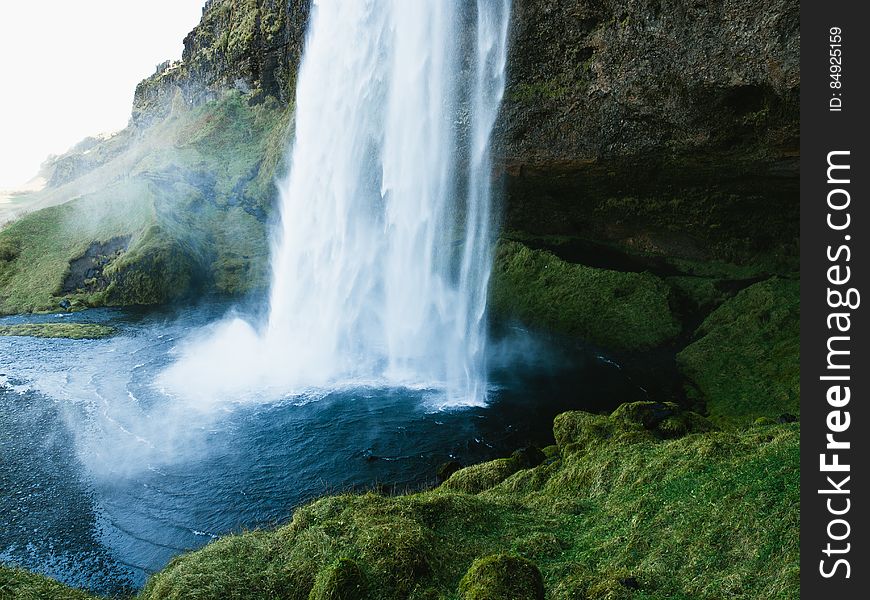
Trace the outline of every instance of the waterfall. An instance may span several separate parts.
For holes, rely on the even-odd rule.
[[[288,176],[279,183],[281,224],[273,242],[269,324],[254,337],[246,323],[230,323],[218,345],[237,359],[252,359],[245,372],[260,370],[258,378],[270,386],[297,389],[358,382],[443,390],[448,404],[480,404],[486,397],[486,297],[492,257],[492,229],[490,139],[503,93],[510,0],[478,0],[476,4],[434,0],[314,0],[297,84],[295,132],[290,151]],[[222,370],[221,363],[209,360],[212,369]]]

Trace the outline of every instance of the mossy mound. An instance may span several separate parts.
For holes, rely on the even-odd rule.
[[[522,468],[520,462],[513,457],[508,457],[467,467],[457,471],[447,479],[444,484],[447,488],[472,494],[488,489],[500,483],[518,471]]]
[[[784,413],[799,414],[799,282],[774,277],[746,288],[711,313],[698,328],[695,341],[681,351],[677,358],[679,367],[691,383],[689,394],[703,404],[713,420],[720,423],[748,424],[760,416],[776,417]]]
[[[0,597],[4,600],[95,600],[94,597],[81,591],[69,588],[53,580],[21,569],[8,567],[0,565]]]
[[[309,600],[360,600],[366,597],[366,585],[364,573],[356,562],[350,559],[342,558],[319,573],[309,596]]]
[[[642,598],[646,600],[682,598],[792,599],[798,594],[799,460],[799,423],[776,424],[739,431],[712,431],[709,422],[669,404],[642,403],[622,407],[611,415],[564,413],[555,422],[557,445],[543,453],[550,458],[536,467],[516,470],[513,458],[455,472],[445,484],[430,491],[402,496],[346,495],[324,498],[297,510],[291,523],[272,532],[255,532],[221,539],[196,552],[180,556],[150,580],[139,596],[144,600],[176,598],[282,598],[306,600],[327,589],[371,599],[526,597],[474,595],[499,592],[505,565],[523,559],[521,573],[537,565],[548,599]]]
[[[112,327],[97,324],[77,323],[35,323],[28,324],[0,325],[0,336],[22,336],[44,338],[93,339],[105,338],[114,335],[116,330]]]
[[[659,278],[649,273],[631,273],[599,269],[566,262],[547,251],[533,250],[518,242],[502,241],[497,248],[490,293],[491,306],[495,315],[502,318],[514,318],[533,326],[580,337],[612,350],[645,350],[665,344],[677,335],[682,328],[669,307],[670,288]]]
[[[704,417],[693,412],[682,410],[677,404],[646,401],[620,405],[611,415],[598,415],[582,412],[569,412],[558,416],[554,423],[554,433],[559,451],[563,454],[590,451],[603,441],[610,443],[633,443],[654,439],[676,438],[692,433],[705,433],[715,430],[713,424]]]
[[[507,554],[498,554],[476,560],[460,582],[459,595],[462,600],[544,600],[543,580],[539,569],[534,563],[524,558]]]

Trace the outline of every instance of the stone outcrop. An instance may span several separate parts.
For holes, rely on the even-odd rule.
[[[794,0],[630,0],[514,0],[507,92],[498,130],[497,151],[506,172],[506,228],[536,235],[577,236],[621,247],[627,251],[701,260],[715,259],[743,263],[765,255],[795,255],[798,232],[799,70],[799,5]]]
[[[184,39],[184,49],[181,61],[169,61],[159,65],[154,75],[140,82],[135,93],[131,121],[136,126],[146,126],[166,115],[178,95],[190,107],[218,97],[226,89],[237,89],[249,95],[252,103],[259,102],[270,95],[286,106],[292,99],[297,67],[301,57],[310,0],[210,0],[204,5],[202,20]]]

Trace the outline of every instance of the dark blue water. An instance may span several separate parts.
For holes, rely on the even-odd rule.
[[[211,305],[174,312],[95,310],[72,315],[0,318],[0,324],[31,321],[101,322],[116,325],[120,334],[107,340],[48,340],[0,337],[0,559],[100,593],[121,593],[140,587],[146,578],[178,553],[199,547],[222,534],[287,522],[298,505],[325,493],[374,489],[393,494],[434,484],[436,466],[452,458],[466,465],[504,455],[523,445],[552,443],[552,417],[566,409],[610,410],[621,402],[646,399],[644,376],[621,367],[613,360],[583,345],[537,342],[519,330],[506,329],[493,347],[490,401],[486,407],[436,410],[432,391],[364,388],[325,392],[258,403],[217,405],[205,410],[167,397],[154,387],[155,375],[172,362],[176,345],[198,327],[221,317],[226,306]]]

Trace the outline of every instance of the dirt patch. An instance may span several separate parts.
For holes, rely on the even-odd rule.
[[[82,291],[93,292],[105,290],[109,283],[103,272],[106,266],[126,251],[130,242],[131,236],[122,236],[113,238],[103,243],[99,242],[93,242],[82,256],[70,261],[69,270],[61,288],[61,293],[65,294]]]

